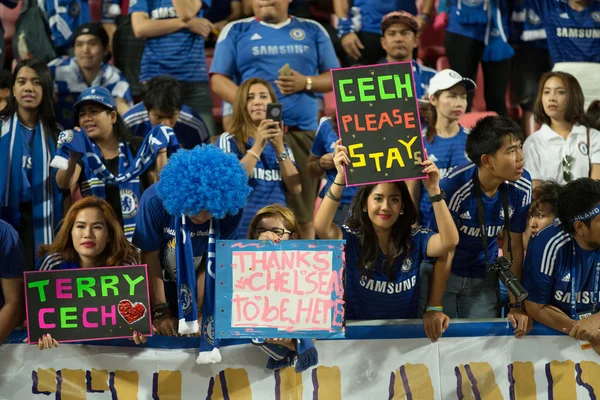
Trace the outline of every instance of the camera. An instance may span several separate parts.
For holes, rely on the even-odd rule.
[[[504,257],[497,257],[493,264],[488,264],[487,268],[487,272],[493,271],[497,272],[499,278],[507,288],[513,295],[518,302],[522,302],[527,298],[529,294],[523,287],[518,279],[511,270],[512,261]]]

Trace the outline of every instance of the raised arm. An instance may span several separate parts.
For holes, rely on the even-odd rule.
[[[133,31],[136,38],[149,38],[165,36],[171,33],[176,32],[187,27],[183,19],[179,18],[175,18],[158,20],[154,20],[150,19],[148,14],[144,12],[133,12],[131,15],[131,22]]]
[[[339,206],[345,185],[345,181],[343,171],[344,166],[350,165],[347,149],[341,145],[341,139],[336,142],[333,160],[337,170],[337,174],[329,190],[323,200],[314,219],[313,225],[316,233],[321,239],[342,239],[343,235],[340,227],[333,222],[335,214]]]

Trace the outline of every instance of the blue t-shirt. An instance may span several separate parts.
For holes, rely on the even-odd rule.
[[[142,195],[138,213],[136,217],[136,228],[133,236],[132,243],[142,250],[147,252],[160,251],[160,259],[165,281],[176,282],[175,227],[175,216],[170,215],[165,208],[162,201],[159,197],[156,188],[156,183],[147,189]],[[194,259],[196,270],[200,265],[201,258],[208,248],[210,221],[197,225],[188,220],[186,224],[189,228],[192,241]],[[219,221],[219,240],[235,239],[238,226],[242,216],[242,210],[237,215],[227,216]]]
[[[197,145],[208,144],[210,140],[209,132],[202,118],[194,111],[189,107],[184,104],[180,111],[179,117],[173,129],[180,145],[187,149],[191,149]],[[142,102],[135,105],[123,115],[125,123],[135,136],[145,137],[153,127],[150,121],[149,114]]]
[[[592,298],[594,291],[595,271],[600,259],[600,250],[584,250],[578,245],[573,236],[562,230],[562,226],[550,225],[539,232],[530,240],[524,262],[522,284],[529,293],[527,300],[540,304],[547,304],[557,307],[571,317],[572,279],[575,279],[576,303],[576,313],[593,311]]]
[[[459,1],[461,2],[461,8],[470,6],[476,9],[482,9],[487,0],[452,0],[448,0],[449,4],[448,10],[448,25],[445,31],[471,38],[482,42],[485,40],[487,25],[486,23],[477,24],[475,23],[466,23],[460,18],[461,11],[458,7]],[[492,32],[492,34],[502,34],[508,37],[509,31],[509,19],[510,11],[508,1],[499,0],[502,25],[502,32]],[[487,10],[482,12],[487,14]]]
[[[214,23],[219,22],[227,18],[231,13],[231,3],[237,2],[238,4],[241,0],[219,0],[213,2],[209,8],[205,10],[205,18]]]
[[[22,277],[25,269],[24,260],[24,249],[18,234],[12,226],[3,220],[0,220],[0,279],[8,279]],[[0,307],[1,309],[6,302],[0,286]]]
[[[153,37],[145,39],[145,45],[140,68],[140,82],[144,82],[156,76],[164,75],[173,77],[179,81],[188,82],[208,82],[206,59],[204,47],[205,41],[201,35],[194,33],[187,29],[183,29],[163,36]],[[177,18],[177,13],[171,0],[130,0],[129,13],[140,12],[147,14],[151,20],[161,20]],[[210,7],[212,0],[203,0],[203,7]],[[202,17],[204,12],[200,9],[195,17]]]
[[[51,270],[55,270],[76,269],[81,267],[80,262],[70,262],[66,261],[61,253],[51,253],[45,255],[36,265],[36,270],[44,271]],[[139,265],[139,260],[131,259],[127,258],[117,263],[117,266]]]
[[[483,278],[486,274],[485,256],[481,236],[481,230],[478,218],[474,188],[474,178],[479,169],[473,163],[465,166],[458,167],[443,178],[440,183],[440,188],[446,192],[446,200],[451,213],[459,231],[459,241],[452,264],[452,273],[461,277],[476,278]],[[508,211],[510,215],[510,230],[514,233],[521,233],[525,231],[529,207],[531,203],[532,185],[529,173],[524,171],[522,177],[516,182],[505,181],[505,186],[508,199]],[[502,197],[498,190],[492,198],[482,193],[487,235],[489,262],[493,263],[498,253],[497,237],[504,230],[504,213],[502,205]],[[433,217],[431,221],[432,229],[437,230],[437,223]]]
[[[311,150],[311,153],[319,158],[329,153],[333,153],[336,141],[339,139],[337,132],[333,128],[331,120],[327,117],[323,117],[320,122]],[[325,171],[327,183],[318,195],[323,198],[331,186],[337,175],[337,170],[333,168]],[[357,190],[357,186],[351,187],[344,187],[341,204],[351,204],[352,201]]]
[[[294,126],[304,130],[316,130],[318,123],[318,102],[316,93],[304,91],[287,96],[282,95],[274,82],[278,77],[278,70],[287,63],[294,70],[306,76],[314,76],[339,66],[333,46],[327,31],[315,21],[292,17],[277,25],[268,24],[252,17],[233,22],[227,25],[219,36],[210,72],[212,74],[221,74],[229,77],[238,84],[252,77],[258,77],[269,81],[275,91],[277,98],[283,105],[283,120],[287,126]]]
[[[534,40],[543,37],[544,30],[553,63],[564,62],[593,62],[600,63],[600,0],[590,0],[588,6],[582,11],[576,11],[569,6],[567,0],[526,0],[528,5],[541,21],[541,25],[526,26],[522,36],[523,40]]]
[[[247,200],[242,221],[239,227],[237,235],[237,239],[246,239],[248,232],[248,228],[256,213],[262,208],[268,205],[276,203],[286,205],[286,201],[285,194],[286,188],[281,176],[279,164],[276,158],[277,154],[269,142],[261,153],[260,157],[255,166],[252,174],[249,178],[249,186],[253,189]],[[234,136],[228,133],[224,133],[219,137],[218,147],[222,149],[227,153],[234,153],[240,160],[245,156],[239,149],[236,143]],[[286,150],[292,162],[294,162],[293,154],[286,144]],[[246,145],[246,149],[250,149],[254,143],[254,138],[250,138],[249,142]]]
[[[400,319],[417,318],[420,283],[419,269],[422,260],[426,257],[428,240],[436,233],[426,229],[412,228],[411,232],[412,240],[409,257],[398,257],[393,266],[393,281],[389,280],[387,274],[381,271],[382,264],[385,259],[384,253],[378,248],[378,258],[371,276],[361,275],[358,264],[361,249],[360,238],[357,233],[352,231],[346,226],[341,226],[343,237],[346,241],[346,284],[345,293],[346,319],[350,320],[373,319]]]
[[[390,12],[403,10],[411,14],[416,15],[417,13],[416,1],[412,0],[394,0],[390,1],[382,0],[355,0],[352,6],[360,8],[362,27],[361,31],[363,31],[380,35],[381,33],[381,22],[383,17]]]
[[[430,143],[427,139],[424,139],[424,144],[427,151],[427,158],[435,162],[440,171],[440,176],[443,178],[452,168],[469,163],[468,159],[465,152],[468,130],[461,126],[459,132],[454,136],[450,138],[443,138],[436,135]],[[432,203],[429,200],[428,193],[421,182],[421,193],[419,209],[420,221],[421,225],[428,226],[430,221],[433,217]],[[427,132],[423,131],[424,138]]]
[[[121,98],[132,104],[133,102],[129,84],[124,75],[115,67],[107,63],[103,63],[100,71],[89,87],[85,81],[83,75],[75,57],[63,56],[52,61],[47,65],[53,78],[57,99],[56,106],[57,122],[65,129],[70,129],[77,125],[74,119],[74,105],[79,95],[91,86],[99,86],[107,88],[112,96]]]

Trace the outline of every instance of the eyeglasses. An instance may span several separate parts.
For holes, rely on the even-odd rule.
[[[572,180],[573,176],[571,170],[572,164],[574,160],[574,157],[570,155],[565,155],[562,160],[562,168],[563,178],[565,182],[569,182]]]
[[[256,238],[260,237],[261,234],[265,232],[271,232],[275,234],[280,238],[282,238],[284,234],[291,234],[292,232],[283,228],[268,228],[270,229],[264,228],[257,228],[253,230],[253,237]]]

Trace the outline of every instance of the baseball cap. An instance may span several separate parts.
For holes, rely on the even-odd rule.
[[[102,25],[98,23],[85,23],[87,24],[80,25],[75,31],[73,38],[73,44],[77,37],[81,35],[88,34],[98,37],[102,43],[104,48],[108,47],[109,39],[108,34]]]
[[[413,32],[418,33],[419,29],[417,21],[415,17],[411,14],[407,12],[403,11],[394,11],[387,14],[382,18],[381,23],[381,30],[383,35],[385,32],[391,25],[399,23],[403,24],[410,28]]]
[[[436,93],[436,92],[449,89],[457,84],[462,83],[468,92],[470,92],[476,89],[476,85],[474,81],[469,78],[463,77],[455,71],[450,69],[446,69],[439,72],[430,80],[429,84],[428,95],[430,96]]]
[[[97,103],[102,105],[110,109],[115,110],[117,109],[116,102],[115,100],[108,90],[104,87],[90,87],[80,94],[74,106],[76,109],[84,103]]]

